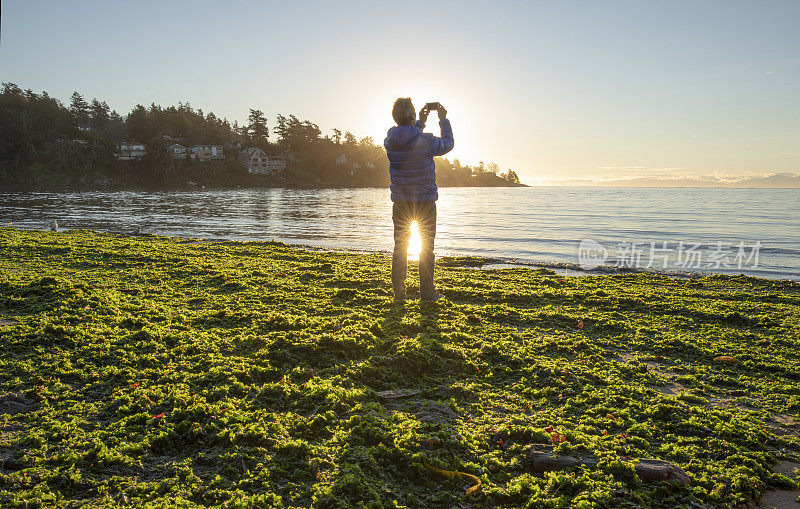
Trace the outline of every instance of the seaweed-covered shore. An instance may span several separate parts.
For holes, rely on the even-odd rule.
[[[377,253],[336,253],[298,249],[277,243],[202,242],[160,237],[125,237],[81,231],[57,233],[0,229],[0,506],[213,505],[271,507],[753,507],[764,493],[796,495],[800,452],[800,283],[718,275],[686,280],[646,273],[567,279],[547,270],[517,268],[483,271],[458,266],[458,260],[442,260],[437,269],[437,287],[449,298],[430,305],[412,299],[403,306],[392,304],[388,257]],[[662,460],[686,475],[686,482],[642,478],[637,459]],[[544,451],[552,458],[580,458],[552,469],[537,469],[535,451]]]

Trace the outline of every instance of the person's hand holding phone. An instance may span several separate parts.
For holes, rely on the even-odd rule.
[[[430,111],[435,110],[437,111],[438,116],[440,120],[446,118],[447,110],[438,102],[428,102],[423,108],[425,115],[426,119]]]
[[[419,112],[419,119],[422,123],[426,123],[429,113],[429,111],[426,104]]]

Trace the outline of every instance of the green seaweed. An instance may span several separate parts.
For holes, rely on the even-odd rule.
[[[738,276],[709,276],[685,281],[649,273],[565,279],[548,271],[514,268],[489,271],[465,269],[449,259],[437,266],[437,286],[449,299],[435,303],[392,303],[389,259],[383,254],[310,251],[271,242],[200,242],[158,237],[131,238],[80,231],[57,233],[0,229],[0,506],[219,505],[238,507],[617,507],[735,506],[756,499],[769,489],[797,489],[797,479],[772,473],[778,461],[799,459],[800,383],[800,284]],[[601,458],[598,465],[536,475],[525,457],[528,444],[552,442],[560,452],[577,451]],[[644,483],[637,478],[630,457],[663,459],[681,467],[693,481],[689,486]],[[475,475],[481,480],[480,491],[465,496],[471,481],[433,475],[425,466]],[[391,399],[378,394],[390,389],[414,389]],[[718,355],[734,356],[740,364],[713,362]]]

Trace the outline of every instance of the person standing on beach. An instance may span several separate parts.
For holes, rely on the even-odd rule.
[[[434,156],[440,156],[452,150],[454,143],[453,133],[444,107],[437,103],[430,103],[420,110],[418,121],[415,109],[410,98],[398,98],[393,105],[392,116],[397,125],[389,129],[384,143],[389,161],[391,199],[393,203],[394,247],[392,266],[392,280],[395,302],[404,302],[406,294],[407,254],[410,235],[410,226],[413,221],[417,221],[421,242],[421,249],[419,257],[420,294],[422,300],[434,301],[443,297],[434,288],[434,243],[436,228],[438,190],[436,184]],[[429,106],[435,106],[439,119],[441,138],[422,132],[430,112]]]

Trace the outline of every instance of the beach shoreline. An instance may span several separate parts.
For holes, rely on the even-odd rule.
[[[448,266],[486,270],[525,268],[533,270],[548,270],[565,277],[579,277],[609,275],[640,274],[651,274],[683,279],[696,279],[714,275],[784,281],[800,281],[800,275],[773,274],[769,272],[735,271],[722,272],[706,270],[673,270],[630,267],[619,267],[611,265],[601,265],[587,270],[578,263],[543,260],[522,260],[518,257],[502,256],[495,257],[449,252],[442,253],[436,252],[437,261]],[[246,241],[221,238],[214,238],[183,236],[170,236],[147,233],[139,233],[108,229],[63,229],[63,233],[84,231],[99,234],[109,234],[124,237],[158,237],[179,239],[192,242],[224,243],[229,242],[259,243],[275,241],[259,240],[250,240]],[[334,246],[327,246],[323,244],[308,244],[279,241],[283,244],[293,249],[323,252],[358,253],[366,254],[378,253],[391,258],[391,251],[378,249]],[[49,231],[43,228],[39,229],[25,228],[20,231]]]

